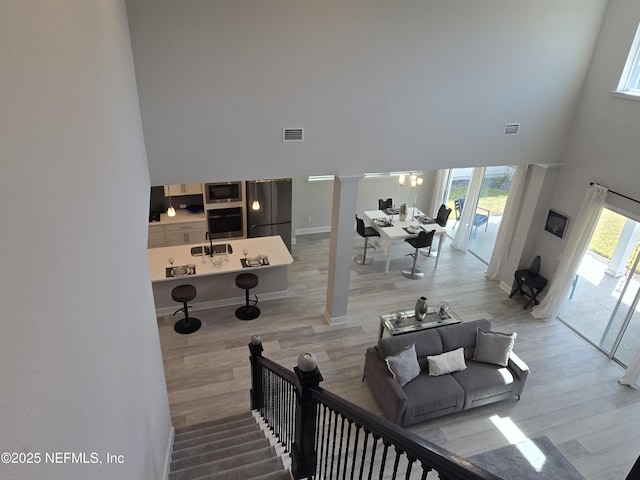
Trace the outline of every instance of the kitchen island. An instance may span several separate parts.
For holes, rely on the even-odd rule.
[[[218,253],[213,256],[199,254],[195,255],[191,252],[201,252],[203,247],[208,251],[209,243],[203,243],[153,248],[147,249],[155,306],[157,315],[171,314],[180,307],[171,297],[171,290],[180,284],[193,284],[197,291],[196,299],[189,304],[196,310],[224,306],[245,304],[245,292],[234,284],[236,276],[242,272],[255,273],[259,279],[259,285],[249,293],[258,295],[260,300],[285,297],[288,293],[288,266],[294,261],[280,236],[227,240],[219,239],[213,242],[215,252],[224,252],[226,244],[230,246],[232,253]],[[187,275],[171,276],[172,267],[191,266]],[[251,265],[264,263],[258,266],[242,266],[248,263]],[[173,258],[173,265],[170,264],[169,258]],[[247,250],[246,258],[242,251]]]

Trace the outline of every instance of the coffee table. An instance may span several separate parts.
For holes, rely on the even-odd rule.
[[[379,339],[382,338],[385,331],[393,336],[453,324],[461,323],[463,321],[453,311],[449,310],[447,316],[443,318],[438,314],[435,307],[428,309],[428,312],[424,320],[421,322],[416,321],[414,311],[404,311],[403,322],[398,322],[396,314],[392,313],[380,315],[380,320]]]

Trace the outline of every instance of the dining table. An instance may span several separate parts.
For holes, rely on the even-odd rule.
[[[438,245],[433,269],[437,268],[442,248],[446,235],[446,230],[435,222],[433,219],[428,219],[425,214],[415,207],[408,207],[405,219],[401,221],[398,213],[391,215],[381,210],[363,211],[363,219],[367,225],[373,227],[380,235],[380,244],[385,254],[385,274],[388,274],[393,244],[410,238],[417,237],[421,230],[428,232],[435,229],[434,237],[438,237]]]

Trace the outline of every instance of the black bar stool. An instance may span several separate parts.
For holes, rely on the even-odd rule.
[[[172,291],[171,294],[173,300],[180,303],[183,303],[183,307],[175,311],[173,315],[181,311],[184,311],[185,317],[174,324],[174,329],[177,333],[184,334],[189,334],[198,330],[201,326],[201,322],[198,318],[189,317],[188,310],[188,302],[193,300],[196,296],[196,289],[193,285],[187,284],[176,286]]]
[[[256,287],[259,283],[257,275],[250,273],[242,273],[236,276],[236,285],[237,287],[245,290],[245,298],[246,302],[244,306],[238,307],[235,312],[236,317],[242,320],[252,320],[256,318],[260,315],[260,310],[256,305],[258,302],[258,298],[254,295],[256,300],[250,303],[249,296],[249,290]]]
[[[404,240],[415,248],[415,252],[406,255],[414,257],[412,270],[404,270],[400,273],[404,276],[411,279],[419,279],[424,277],[424,273],[416,268],[416,263],[420,249],[424,248],[428,248],[429,252],[427,256],[431,254],[431,247],[433,240],[435,229],[428,232],[421,230],[417,237],[415,237],[406,239]]]
[[[356,229],[358,234],[365,239],[363,254],[357,256],[354,260],[357,264],[366,265],[370,264],[374,261],[366,257],[367,252],[367,248],[372,247],[375,251],[375,246],[368,244],[368,238],[374,236],[378,237],[380,236],[379,232],[372,227],[365,227],[364,220],[360,218],[356,214],[356,223],[357,221]]]

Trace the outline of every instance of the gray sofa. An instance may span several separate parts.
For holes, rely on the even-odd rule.
[[[378,345],[368,348],[365,359],[364,377],[386,418],[399,425],[404,426],[452,413],[514,397],[520,398],[529,372],[527,365],[512,351],[504,357],[506,366],[502,366],[473,360],[478,328],[488,332],[493,330],[491,322],[484,319],[379,339]],[[388,369],[385,359],[414,345],[419,366],[419,375],[402,387]],[[429,376],[427,357],[455,350],[464,347],[464,361],[467,365],[464,370],[437,376]]]

